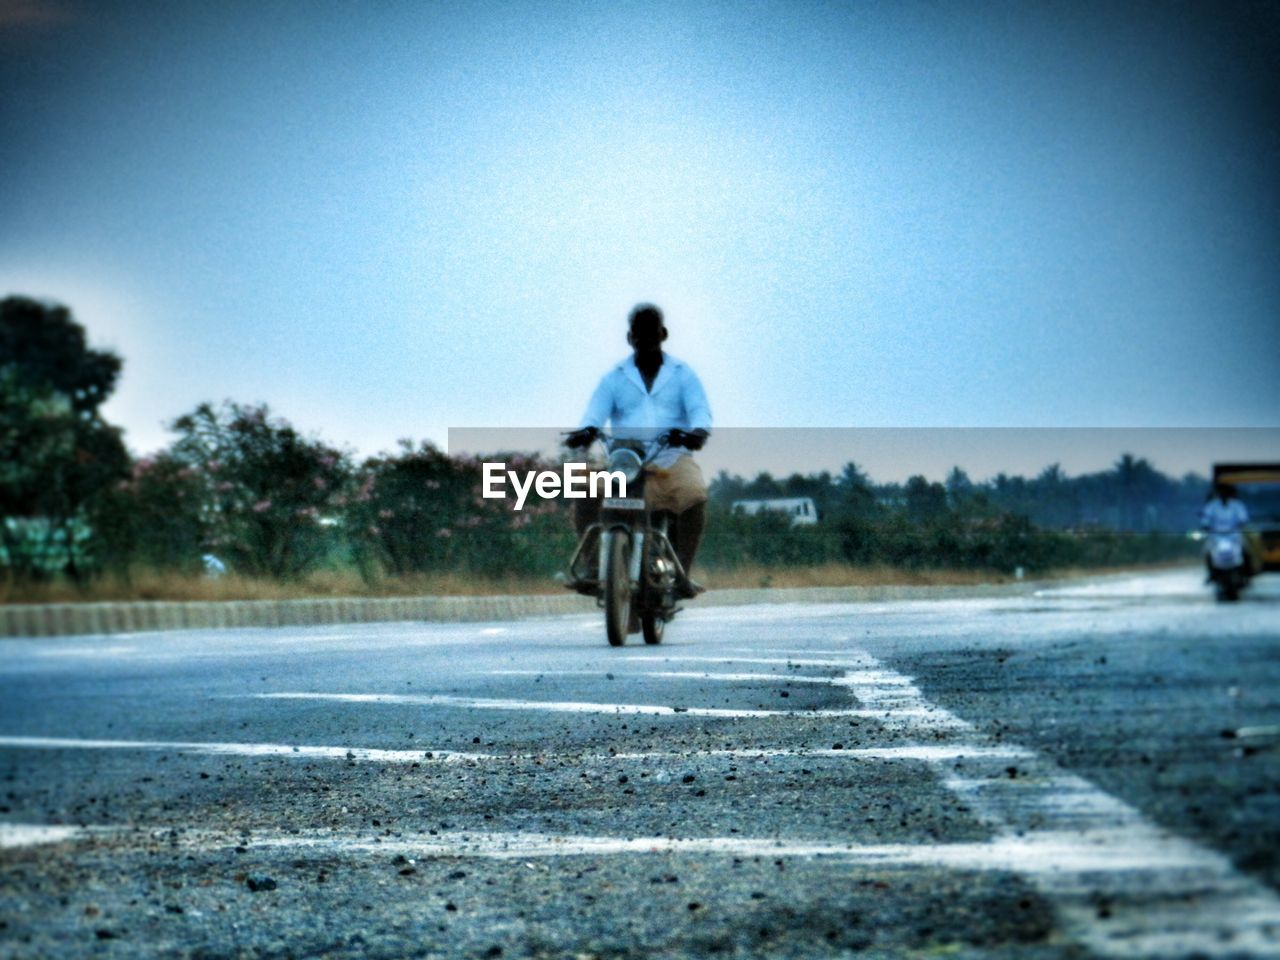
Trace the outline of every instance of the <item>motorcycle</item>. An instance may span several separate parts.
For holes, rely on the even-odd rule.
[[[608,644],[621,647],[629,634],[642,633],[645,644],[661,644],[666,624],[678,613],[676,590],[685,573],[668,534],[674,517],[670,512],[649,510],[645,497],[646,468],[660,452],[671,446],[671,433],[665,433],[651,441],[600,436],[607,453],[608,471],[621,472],[626,479],[626,497],[607,497],[602,500],[599,520],[585,528],[568,566],[567,585],[581,593],[595,596],[598,606],[604,610]],[[596,555],[595,569],[591,570],[590,557]]]
[[[1206,540],[1205,559],[1210,581],[1215,584],[1217,600],[1221,602],[1233,602],[1239,599],[1240,593],[1249,584],[1250,570],[1244,549],[1243,536],[1239,531],[1231,532],[1205,531]]]

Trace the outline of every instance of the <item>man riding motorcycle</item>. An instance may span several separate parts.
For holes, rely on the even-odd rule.
[[[564,440],[568,448],[585,448],[597,439],[607,422],[616,436],[633,436],[650,439],[661,433],[669,433],[668,448],[659,453],[651,465],[645,488],[650,509],[670,511],[675,517],[672,541],[684,571],[691,570],[705,527],[707,487],[690,453],[702,448],[711,431],[711,414],[703,386],[691,367],[661,350],[668,336],[662,311],[652,304],[639,304],[630,312],[627,339],[634,353],[605,374],[592,395],[579,427]],[[599,517],[600,501],[589,498],[575,503],[574,522],[579,535]],[[694,597],[704,589],[686,575],[677,585],[677,594],[685,599]]]

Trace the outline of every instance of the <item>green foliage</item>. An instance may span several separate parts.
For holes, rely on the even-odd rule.
[[[521,511],[514,511],[510,502],[482,497],[482,463],[474,458],[451,458],[429,444],[415,445],[403,440],[398,455],[384,455],[367,460],[361,470],[357,489],[347,510],[347,526],[355,557],[367,578],[384,571],[398,575],[458,569],[492,576],[517,573],[551,574],[566,563],[574,543],[567,514],[555,501],[543,501],[532,494]],[[496,454],[492,459],[518,471],[551,469],[555,466],[517,454]]]
[[[88,348],[84,328],[75,321],[67,307],[16,296],[0,301],[0,366],[14,365],[27,383],[36,388],[50,391],[66,398],[74,414],[93,416],[113,391],[122,367],[122,360],[113,353]]]
[[[206,403],[174,422],[173,428],[179,435],[168,455],[200,479],[202,487],[200,515],[211,548],[241,573],[282,578],[297,577],[317,567],[334,549],[339,518],[349,499],[352,469],[348,455],[315,439],[304,437],[284,420],[271,417],[266,406],[246,406],[227,401],[220,409]]]
[[[119,431],[102,420],[97,409],[113,390],[122,362],[112,353],[88,349],[83,328],[73,320],[68,310],[19,296],[0,301],[0,560],[15,576],[42,579],[64,571],[77,578],[84,574],[89,563],[83,519],[97,497],[127,473],[128,459]]]
[[[205,497],[209,487],[204,476],[186,462],[167,452],[152,458],[145,458],[135,462],[130,476],[102,494],[96,501],[90,515],[97,555],[101,566],[127,574],[133,564],[192,575],[200,570],[202,552],[209,548],[212,534]]]
[[[723,505],[713,503],[701,559],[708,566],[727,570],[747,564],[800,567],[842,562],[857,566],[886,566],[908,570],[949,569],[990,570],[1011,573],[1019,567],[1030,573],[1065,567],[1098,567],[1166,561],[1190,557],[1196,550],[1184,537],[1154,532],[1142,535],[1098,529],[1063,532],[1038,528],[1026,516],[994,511],[980,499],[972,499],[964,510],[953,510],[937,502],[946,492],[940,485],[927,485],[908,483],[906,504],[898,508],[884,508],[871,517],[861,511],[837,512],[816,525],[792,526],[787,515],[763,511],[753,516],[728,511]]]

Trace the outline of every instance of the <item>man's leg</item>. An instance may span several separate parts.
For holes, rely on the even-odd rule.
[[[674,545],[677,556],[688,577],[687,583],[682,586],[681,595],[691,599],[705,589],[691,579],[692,567],[704,533],[706,517],[706,502],[704,501],[685,510],[676,517]]]
[[[645,491],[650,508],[671,511],[674,516],[674,523],[670,532],[675,553],[685,572],[685,578],[678,586],[678,595],[684,598],[691,598],[703,592],[703,587],[688,578],[700,544],[705,526],[707,489],[699,468],[691,457],[680,457],[670,468],[651,470]]]

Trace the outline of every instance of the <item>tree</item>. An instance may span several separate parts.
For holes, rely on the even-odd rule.
[[[95,554],[104,566],[127,576],[135,565],[195,575],[202,567],[202,554],[210,546],[209,512],[205,503],[208,484],[191,466],[166,451],[134,462],[130,476],[95,498],[90,516],[94,536]]]
[[[352,471],[348,455],[315,439],[304,437],[284,420],[271,417],[267,406],[246,406],[227,401],[220,409],[205,403],[172,424],[180,436],[170,448],[170,455],[204,480],[204,520],[212,533],[211,547],[225,554],[242,573],[283,578],[299,577],[319,564],[334,540],[327,530],[346,503]]]
[[[974,485],[967,472],[957,465],[952,468],[945,481],[948,503],[953,509],[958,508],[965,504],[974,495]]]
[[[940,519],[948,513],[946,489],[941,483],[931,483],[921,475],[909,477],[906,488],[906,514],[909,519],[918,523],[927,523]]]
[[[67,308],[24,297],[10,297],[0,302],[0,465],[0,560],[18,575],[42,579],[62,570],[79,577],[84,571],[87,554],[76,546],[86,535],[85,513],[92,500],[127,474],[128,457],[119,429],[106,423],[97,411],[114,389],[123,362],[112,352],[89,349],[84,330]]]
[[[838,489],[837,510],[842,515],[857,520],[866,520],[872,517],[877,511],[876,495],[870,480],[866,473],[854,462],[848,462],[843,468],[836,484]]]

